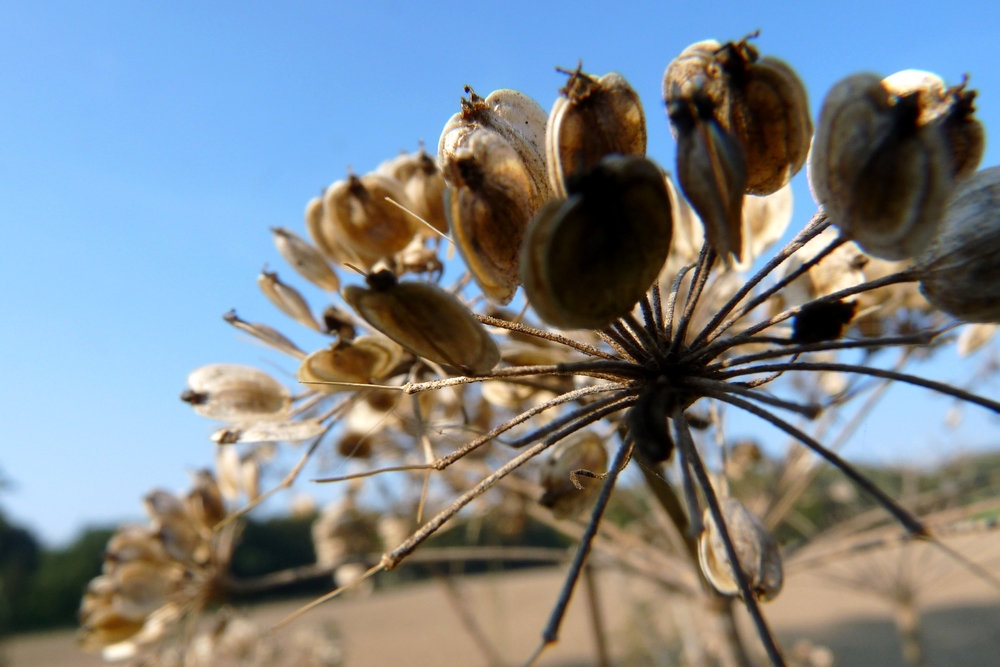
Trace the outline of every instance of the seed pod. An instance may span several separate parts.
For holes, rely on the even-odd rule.
[[[433,284],[413,282],[398,283],[391,272],[381,271],[367,276],[368,288],[350,284],[342,290],[343,298],[373,327],[416,355],[456,368],[467,374],[486,374],[499,363],[500,355],[497,345],[467,307],[454,296]]]
[[[607,471],[608,459],[607,451],[600,437],[592,431],[579,431],[556,445],[545,463],[541,473],[541,482],[544,492],[539,501],[541,505],[550,508],[555,516],[562,519],[575,517],[585,510],[595,498],[601,486],[601,482],[585,475],[577,475],[575,471],[584,470],[600,475]]]
[[[330,305],[325,308],[322,315],[325,332],[331,335],[336,335],[341,340],[353,340],[356,333],[354,323],[354,319],[349,312],[334,305]]]
[[[249,323],[239,318],[234,310],[231,310],[222,317],[227,322],[236,328],[254,337],[264,343],[298,359],[302,359],[307,355],[289,339],[275,329],[266,324],[258,323]]]
[[[630,434],[634,441],[637,453],[648,463],[660,463],[669,460],[674,449],[674,442],[667,426],[667,418],[674,408],[676,396],[669,387],[652,384],[645,389],[634,406],[627,411],[625,419]]]
[[[320,327],[313,316],[308,304],[298,291],[281,281],[276,272],[269,272],[264,269],[258,277],[258,285],[267,298],[281,311],[302,325],[317,331],[321,331]]]
[[[868,253],[884,259],[896,260],[916,256],[930,244],[936,234],[952,184],[952,164],[942,133],[934,123],[920,125],[919,93],[914,92],[900,97],[893,97],[875,74],[857,74],[843,80],[832,89],[824,102],[810,160],[810,184],[816,197],[832,221],[845,234],[856,240]]]
[[[194,485],[185,498],[185,504],[188,514],[201,524],[206,529],[210,530],[226,517],[225,505],[218,484],[210,471],[202,469],[193,474]]]
[[[270,229],[274,235],[274,243],[282,257],[303,277],[325,290],[335,292],[339,290],[340,282],[337,276],[319,251],[293,232],[282,227],[275,227]]]
[[[313,353],[304,359],[299,368],[298,375],[300,382],[332,382],[369,383],[384,377],[398,365],[402,357],[402,350],[393,342],[381,336],[367,335],[351,341],[344,340]],[[309,387],[329,393],[347,390],[348,388],[335,385],[314,384]]]
[[[243,443],[279,442],[297,442],[309,439],[323,434],[328,428],[316,420],[306,419],[299,420],[254,422],[253,424],[227,427],[219,430],[209,436],[211,440],[219,445],[225,445]]]
[[[750,269],[755,259],[782,237],[791,219],[793,211],[793,197],[791,185],[789,184],[766,196],[746,195],[743,200],[742,209],[742,260],[733,267],[738,270],[745,271]]]
[[[584,73],[578,68],[570,77],[550,112],[546,128],[546,163],[550,184],[556,196],[567,197],[565,182],[575,175],[590,171],[603,157],[612,154],[645,156],[647,139],[644,114],[638,95],[620,74],[612,73],[597,78]]]
[[[650,161],[641,157],[610,156],[602,160],[597,167],[570,183],[570,199],[550,202],[532,221],[521,252],[522,279],[529,302],[544,321],[560,328],[601,328],[630,311],[657,277],[669,250],[672,228],[671,205],[662,172]]]
[[[196,413],[204,417],[232,422],[254,421],[262,419],[281,419],[290,407],[290,396],[288,390],[266,373],[255,368],[232,364],[212,364],[195,369],[188,377],[187,382],[189,389],[182,393],[181,399],[191,404]]]
[[[749,581],[751,590],[759,600],[772,600],[781,590],[783,577],[781,557],[775,539],[759,519],[742,505],[738,500],[727,498],[721,500],[723,518],[743,569]],[[710,511],[706,509],[704,515],[705,528],[699,538],[699,559],[703,573],[716,590],[724,595],[736,595],[740,593],[719,529],[712,517]]]
[[[736,137],[745,157],[746,173],[745,194],[769,195],[789,182],[792,176],[800,170],[808,154],[812,127],[805,87],[793,69],[782,61],[771,57],[761,58],[747,38],[736,43],[732,42],[722,45],[712,40],[695,43],[684,50],[667,68],[663,82],[663,93],[675,134],[682,136],[684,132],[676,123],[673,109],[692,105],[699,108],[703,119],[712,118],[725,131]]]
[[[917,262],[920,272],[920,290],[932,305],[966,322],[1000,323],[1000,232],[1000,167],[992,167],[981,171],[959,183],[949,201],[942,229],[929,249]]]
[[[446,184],[435,160],[426,153],[422,144],[417,153],[403,154],[380,165],[376,171],[390,176],[402,184],[413,211],[442,233],[448,233],[447,221],[445,217],[443,197]],[[419,232],[426,236],[427,229]]]
[[[324,212],[330,223],[333,240],[355,256],[364,268],[369,268],[380,259],[388,258],[405,247],[417,231],[416,226],[420,224],[408,213],[386,200],[386,196],[408,209],[413,208],[400,182],[381,174],[373,173],[360,177],[350,174],[346,180],[334,183],[324,194]]]
[[[305,222],[307,231],[310,237],[322,254],[328,259],[338,264],[348,262],[361,264],[361,260],[342,246],[336,235],[332,220],[325,210],[323,197],[312,198],[307,204],[305,211]]]
[[[497,90],[484,100],[467,88],[471,98],[462,100],[462,111],[451,118],[443,130],[438,151],[444,177],[450,186],[445,195],[445,212],[454,242],[477,283],[490,300],[502,304],[509,302],[518,286],[518,253],[524,232],[532,216],[551,195],[545,169],[543,146],[546,113],[531,99],[515,91]]]
[[[997,332],[998,325],[994,324],[974,324],[963,327],[956,344],[957,351],[960,356],[964,357],[968,356],[990,341]]]

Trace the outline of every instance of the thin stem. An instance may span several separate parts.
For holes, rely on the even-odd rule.
[[[521,333],[564,345],[593,356],[615,361],[617,357],[597,348],[582,342],[524,324],[513,322],[475,313],[473,314],[481,323],[515,332]]]
[[[598,667],[611,667],[610,655],[608,649],[605,626],[601,611],[598,585],[594,572],[595,568],[591,563],[587,563],[584,567],[583,573],[587,594],[588,607],[592,630],[594,636]]]
[[[701,378],[692,377],[684,380],[684,382],[698,388],[737,394],[753,399],[766,404],[800,414],[810,419],[814,419],[820,414],[822,406],[814,404],[801,404],[784,400],[762,391],[754,390],[738,384],[722,382]]]
[[[662,333],[664,327],[662,301],[659,280],[653,282],[651,289],[652,297],[652,304],[655,328],[658,333]]]
[[[613,338],[603,331],[599,330],[592,332],[610,347],[623,359],[630,361],[636,361],[632,354],[619,344],[617,340]]]
[[[586,405],[560,417],[539,428],[527,435],[507,443],[509,447],[516,449],[526,446],[570,423],[574,420],[584,416],[592,410],[602,408],[630,395],[634,396],[640,392],[640,388],[636,387],[620,391]]]
[[[672,416],[679,438],[679,446],[685,449],[691,466],[708,504],[710,514],[724,544],[733,574],[740,589],[744,604],[756,627],[758,635],[772,664],[776,667],[785,667],[785,662],[773,636],[761,612],[756,598],[751,588],[725,521],[718,498],[705,469],[695,449],[689,425],[680,407],[676,407]]]
[[[687,328],[709,276],[717,255],[706,241],[703,247],[687,298],[684,311],[676,329],[670,348],[668,356],[674,357],[678,349],[683,343],[687,332]]]
[[[401,386],[402,391],[410,394],[453,386],[496,380],[504,378],[537,375],[589,375],[596,373],[603,375],[616,373],[629,377],[636,377],[642,374],[643,368],[636,364],[619,360],[615,361],[599,360],[544,365],[518,366],[493,370],[488,375],[478,376],[461,376],[416,383],[406,383]]]
[[[672,283],[666,306],[664,329],[663,338],[668,341],[672,339],[672,330],[676,300],[684,277],[696,264],[690,264],[683,267],[679,270]]]
[[[643,362],[649,359],[649,355],[643,350],[641,345],[626,329],[616,322],[602,330],[628,352],[630,356],[638,362]]]
[[[687,538],[694,545],[704,529],[700,507],[691,471],[690,459],[697,456],[692,440],[690,448],[680,430],[680,425],[674,419],[678,456],[678,463],[681,473],[682,485],[688,516]],[[695,551],[695,558],[697,561],[697,555]]]
[[[898,381],[922,387],[981,406],[1000,414],[1000,403],[944,383],[928,380],[921,377],[895,371],[850,364],[818,362],[798,362],[791,363],[763,364],[741,369],[721,372],[715,375],[715,379],[726,379],[738,376],[769,372],[802,371],[829,371],[861,374]]]
[[[649,352],[657,361],[664,363],[666,360],[660,347],[656,340],[655,331],[651,334],[646,328],[643,328],[631,313],[628,313],[620,319],[628,329],[630,329],[639,340],[645,350]]]

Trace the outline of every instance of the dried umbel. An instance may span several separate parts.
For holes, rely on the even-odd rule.
[[[269,272],[265,269],[258,275],[258,285],[266,297],[281,311],[302,325],[317,331],[321,330],[320,325],[316,321],[308,304],[298,291],[280,280],[276,272]]]
[[[290,395],[287,389],[268,374],[255,368],[232,364],[212,364],[195,369],[188,377],[187,382],[189,389],[182,393],[181,399],[191,404],[195,412],[201,416],[224,421],[237,422],[283,418],[290,406]]]
[[[334,247],[341,246],[365,268],[369,268],[380,259],[387,258],[406,247],[416,232],[419,224],[409,213],[388,201],[387,197],[407,208],[412,208],[403,186],[399,181],[379,173],[372,173],[360,177],[350,174],[346,180],[335,182],[324,193],[322,229],[312,237],[322,249],[324,244],[318,238],[328,239],[327,244]]]
[[[463,109],[446,124],[440,140],[439,155],[444,176],[450,186],[445,198],[445,211],[453,239],[473,277],[488,299],[501,304],[509,302],[519,284],[518,267],[519,250],[524,232],[532,216],[551,195],[546,175],[542,146],[546,117],[544,111],[531,99],[515,91],[501,90],[493,93],[484,100],[470,91],[470,98],[462,101]]]
[[[781,590],[783,578],[781,557],[775,539],[759,519],[736,499],[727,498],[720,501],[723,516],[743,570],[746,574],[753,594],[760,600],[774,599]],[[706,508],[703,520],[705,527],[698,541],[699,559],[703,573],[716,590],[725,595],[739,595],[739,588],[724,543],[710,512]]]
[[[373,335],[365,335],[351,341],[343,340],[325,349],[318,350],[305,358],[299,368],[298,377],[300,382],[310,383],[321,382],[369,383],[384,378],[398,365],[402,358],[402,350],[393,342],[381,336]],[[345,390],[337,385],[318,385],[317,390],[333,392]]]
[[[543,506],[550,508],[557,518],[571,518],[577,516],[589,507],[600,488],[600,483],[590,475],[598,476],[606,472],[608,461],[607,451],[599,435],[590,430],[578,432],[555,447],[542,468],[541,482],[544,492],[539,501]]]
[[[590,171],[603,158],[611,154],[645,156],[647,140],[645,118],[638,95],[620,74],[612,73],[596,77],[584,73],[578,68],[570,77],[550,112],[546,128],[546,158],[549,181],[556,196],[567,197],[566,182],[576,175]]]
[[[533,220],[522,249],[521,274],[527,297],[538,315],[547,323],[562,328],[601,328],[629,312],[656,279],[668,253],[672,230],[671,204],[662,172],[650,161],[641,157],[610,156],[604,159],[593,169],[569,182],[569,199],[550,203]]]
[[[419,152],[409,154],[405,153],[380,165],[376,171],[392,177],[403,185],[404,190],[413,212],[429,223],[440,232],[444,233],[448,232],[444,209],[443,196],[446,184],[434,158],[428,155],[421,144]]]
[[[418,356],[473,374],[486,373],[499,363],[500,355],[498,347],[485,329],[472,314],[455,296],[432,284],[413,282],[398,282],[391,272],[383,271],[367,276],[368,289],[353,284],[343,289],[343,297],[371,326]]]
[[[939,122],[922,123],[921,93],[914,91],[901,96],[895,96],[877,75],[856,74],[841,81],[830,91],[823,104],[810,161],[810,184],[817,199],[835,225],[870,254],[887,260],[898,260],[916,256],[930,244],[936,234],[953,181],[952,158]]]
[[[932,305],[966,322],[1000,323],[1000,167],[993,167],[982,171],[959,184],[949,202],[942,228],[929,249],[918,261],[920,276],[920,290]]]
[[[336,274],[319,251],[292,231],[280,227],[276,227],[271,230],[274,235],[274,243],[280,254],[300,275],[321,288],[328,291],[335,292],[339,290],[340,282]]]

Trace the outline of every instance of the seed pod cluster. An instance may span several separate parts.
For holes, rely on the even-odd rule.
[[[828,94],[823,104],[810,163],[810,187],[832,222],[873,256],[889,260],[912,258],[922,253],[934,240],[955,182],[974,172],[982,155],[984,144],[982,126],[972,117],[974,93],[961,87],[946,90],[942,81],[933,74],[908,70],[883,79],[873,74],[855,74],[839,82]]]
[[[612,154],[644,156],[646,152],[647,137],[644,113],[638,95],[620,74],[612,73],[596,78],[578,69],[572,73],[550,113],[546,127],[546,158],[549,181],[556,196],[567,197],[566,182],[576,175],[588,172],[603,158]]]
[[[728,498],[721,500],[722,515],[742,567],[748,578],[751,591],[759,600],[771,600],[781,591],[783,580],[782,562],[776,540],[759,519],[736,499]],[[703,517],[705,528],[699,538],[699,560],[703,574],[718,592],[724,595],[736,595],[740,593],[720,531],[707,508]]]
[[[742,194],[768,195],[783,187],[801,168],[808,154],[812,127],[805,88],[796,73],[784,62],[771,57],[761,58],[756,50],[746,40],[721,44],[712,40],[695,43],[684,50],[667,68],[663,82],[663,93],[672,127],[678,141],[678,176],[682,189],[703,220],[710,243],[724,259],[731,253],[742,260],[743,247],[739,224]]]
[[[583,474],[579,475],[575,472],[582,470],[599,475],[606,471],[608,463],[608,455],[601,438],[593,431],[581,431],[558,443],[545,463],[541,473],[541,482],[544,492],[539,502],[544,506],[550,508],[557,518],[574,518],[588,508],[601,487],[600,481]]]
[[[444,178],[451,187],[445,193],[445,211],[452,238],[476,282],[490,301],[502,304],[509,302],[519,283],[518,267],[519,251],[524,232],[532,216],[552,196],[546,174],[543,144],[547,116],[539,105],[525,95],[513,90],[497,90],[484,99],[467,88],[470,98],[462,100],[462,110],[451,118],[442,132],[438,152]]]
[[[527,297],[541,319],[559,328],[601,328],[630,311],[657,277],[669,251],[672,229],[671,205],[663,174],[657,166],[644,157],[608,156],[589,172],[572,179],[568,189],[569,199],[551,201],[535,217],[525,237],[521,257],[521,274]]]

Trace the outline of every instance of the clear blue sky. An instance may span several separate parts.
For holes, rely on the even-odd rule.
[[[266,260],[290,276],[271,244],[268,226],[281,225],[301,230],[303,204],[324,186],[342,177],[348,164],[363,172],[424,138],[433,147],[466,82],[484,94],[499,87],[519,88],[549,108],[563,79],[553,66],[573,67],[581,57],[588,72],[623,72],[643,97],[649,122],[650,155],[669,166],[674,152],[658,93],[666,63],[688,44],[704,38],[733,39],[761,27],[760,49],[793,63],[808,85],[814,110],[835,80],[862,69],[888,74],[907,67],[934,70],[953,83],[968,71],[989,133],[1000,132],[1000,71],[996,62],[1000,21],[996,3],[654,3],[606,2],[417,4],[375,0],[355,3],[3,2],[0,7],[0,468],[17,486],[0,496],[0,507],[53,543],[68,540],[83,524],[113,521],[139,513],[138,498],[151,487],[183,488],[187,469],[209,463],[213,445],[205,438],[213,428],[176,399],[189,370],[216,361],[289,364],[274,354],[241,342],[219,316],[234,305],[246,319],[278,323],[284,320],[257,291],[254,277]],[[895,395],[846,452],[876,460],[935,456],[954,447],[954,435],[937,428],[946,404],[916,391],[893,390]],[[966,447],[999,441],[996,421],[979,417],[965,429]],[[799,178],[795,227],[801,226],[813,206]],[[304,347],[319,343],[300,328],[282,325]],[[1000,162],[992,143],[983,165]],[[942,371],[957,378],[963,367]]]

